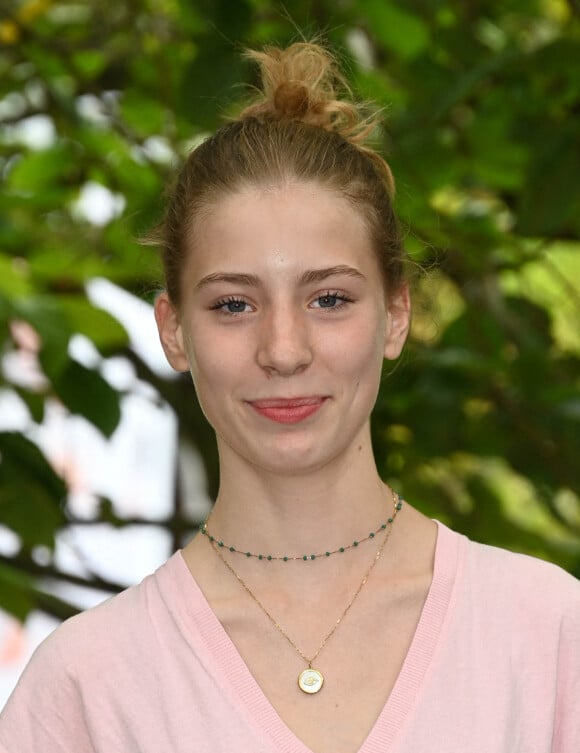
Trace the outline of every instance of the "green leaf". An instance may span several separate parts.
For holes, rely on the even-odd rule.
[[[22,622],[35,607],[34,590],[34,584],[33,579],[26,575],[15,566],[0,562],[0,593],[1,595],[0,604],[2,608]]]
[[[88,369],[74,360],[69,360],[66,366],[53,382],[54,387],[57,394],[63,403],[72,413],[83,416],[109,438],[120,421],[120,415],[119,395],[100,374],[95,371]]]
[[[14,259],[4,253],[0,253],[0,291],[11,297],[30,294],[32,290],[26,269]]]
[[[120,107],[121,116],[127,125],[141,137],[159,133],[163,130],[163,125],[166,116],[164,108],[158,99],[149,98],[137,91],[133,90],[129,90],[124,92],[121,100]]]
[[[36,423],[40,423],[43,421],[45,412],[45,396],[41,394],[13,385],[12,388],[16,392],[26,405],[32,418]]]
[[[20,434],[12,432],[0,432],[0,520],[18,535],[28,548],[38,545],[53,546],[55,532],[64,522],[63,508],[66,497],[66,487],[63,481],[55,472],[37,446]]]
[[[78,158],[73,147],[64,143],[60,143],[46,150],[28,152],[20,157],[8,174],[7,185],[9,189],[25,193],[29,192],[37,195],[60,183],[68,183],[78,172]]]
[[[106,67],[108,63],[107,57],[104,51],[96,50],[82,50],[74,53],[72,60],[75,67],[83,79],[88,80],[93,79],[100,75]]]
[[[427,26],[420,17],[396,5],[392,2],[378,2],[374,0],[364,0],[359,3],[360,10],[364,10],[371,33],[386,47],[401,56],[401,58],[408,61],[416,57],[425,50],[429,43],[429,34]]]
[[[68,319],[71,331],[87,336],[99,350],[103,354],[109,353],[128,345],[128,336],[126,331],[120,323],[108,312],[91,304],[86,298],[79,296],[61,296],[62,309]]]

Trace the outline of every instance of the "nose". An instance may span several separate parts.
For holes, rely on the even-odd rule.
[[[269,312],[263,318],[257,351],[257,361],[261,368],[267,372],[269,376],[290,376],[303,371],[309,366],[313,359],[312,343],[307,322],[303,313],[285,306]]]

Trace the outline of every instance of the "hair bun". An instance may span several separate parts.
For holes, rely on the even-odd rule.
[[[354,143],[361,143],[374,128],[375,120],[370,121],[362,111],[362,107],[346,99],[341,99],[341,95],[350,95],[349,87],[332,54],[320,44],[303,42],[293,44],[285,49],[267,47],[262,51],[248,50],[245,54],[247,58],[257,63],[261,74],[261,85],[254,103],[245,108],[239,118],[266,117],[297,120],[337,132]]]
[[[293,119],[302,119],[308,113],[310,102],[309,92],[307,87],[302,83],[295,81],[289,81],[278,84],[273,96],[274,111],[284,118]]]
[[[376,108],[370,111],[368,105],[354,102],[348,85],[333,54],[320,44],[305,42],[291,44],[288,48],[266,47],[261,51],[247,50],[244,57],[258,64],[261,76],[261,85],[253,102],[240,113],[239,120],[250,118],[295,121],[319,127],[338,134],[366,154],[382,174],[390,193],[394,193],[394,182],[389,166],[378,153],[367,145],[369,138],[374,132],[379,120]]]

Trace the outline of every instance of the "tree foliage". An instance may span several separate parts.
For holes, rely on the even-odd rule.
[[[135,241],[160,216],[163,190],[175,159],[219,124],[239,95],[238,81],[252,82],[253,71],[239,58],[241,48],[322,34],[343,55],[356,91],[384,106],[387,125],[381,137],[398,182],[397,205],[413,260],[429,272],[418,280],[413,338],[399,366],[386,376],[372,427],[381,474],[421,508],[477,539],[548,557],[580,575],[580,378],[580,65],[580,9],[576,0],[482,0],[475,2],[424,0],[286,0],[284,6],[273,0],[21,0],[0,13],[0,340],[3,350],[0,389],[19,394],[30,414],[30,431],[0,433],[0,523],[18,535],[18,553],[0,556],[0,604],[22,619],[35,606],[64,618],[75,608],[39,585],[43,578],[84,583],[86,579],[59,572],[51,559],[40,561],[38,547],[53,547],[56,534],[71,524],[65,483],[34,442],[34,432],[51,400],[87,420],[109,438],[118,426],[121,395],[100,372],[76,361],[68,345],[74,333],[86,335],[104,358],[122,354],[179,416],[179,435],[202,452],[212,492],[218,483],[215,444],[186,381],[161,379],[137,356],[119,322],[89,301],[86,282],[102,276],[147,299],[159,280],[156,259]],[[97,186],[106,189],[114,210],[108,221],[90,221],[79,208],[79,198]],[[11,354],[28,348],[36,341],[40,373],[31,384],[4,366]],[[177,546],[192,524],[183,514],[177,481],[174,514],[165,522]],[[124,525],[105,499],[98,520]],[[88,582],[113,592],[118,586],[95,574]],[[40,123],[44,142],[28,137]]]

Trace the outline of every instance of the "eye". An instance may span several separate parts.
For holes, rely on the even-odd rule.
[[[329,292],[317,297],[313,300],[311,305],[313,308],[326,309],[336,309],[341,308],[353,300],[338,292]]]
[[[252,310],[250,304],[242,298],[232,296],[225,299],[221,299],[211,306],[211,310],[217,310],[227,315],[243,314]]]

